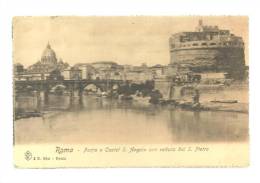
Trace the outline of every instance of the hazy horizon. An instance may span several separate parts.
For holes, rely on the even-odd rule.
[[[56,53],[57,59],[61,59],[71,65],[78,63],[90,63],[100,61],[112,61],[119,64],[140,65],[145,62],[149,67],[156,64],[168,65],[170,62],[170,57],[168,40],[171,34],[184,31],[194,31],[199,19],[203,20],[204,25],[217,25],[221,29],[228,29],[237,36],[241,36],[245,43],[245,61],[248,66],[248,17],[242,16],[184,16],[180,17],[158,16],[149,16],[107,17],[101,16],[79,17],[75,16],[67,17],[15,17],[13,20],[13,62],[22,64],[26,67],[35,63],[39,60],[48,42]]]

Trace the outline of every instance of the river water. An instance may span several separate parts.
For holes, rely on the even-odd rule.
[[[94,96],[84,96],[81,102],[76,97],[72,100],[67,96],[53,96],[49,96],[49,103],[45,105],[41,104],[41,111],[45,114],[41,117],[24,118],[14,121],[15,144],[42,143],[72,143],[79,144],[83,143],[94,144],[165,144],[189,142],[239,142],[248,140],[248,114],[233,112],[207,111],[196,112],[153,105],[143,104],[136,101],[124,101],[102,98],[98,98]],[[34,108],[35,99],[31,97],[21,97],[16,100],[16,107],[25,110]]]

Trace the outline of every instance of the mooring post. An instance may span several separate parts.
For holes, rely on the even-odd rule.
[[[79,85],[78,89],[79,103],[81,106],[83,103],[83,89],[81,85]]]
[[[41,92],[42,91],[38,90],[36,92],[36,98],[37,106],[37,110],[40,110],[41,108]]]
[[[47,88],[45,88],[44,93],[44,103],[47,104],[48,104],[49,100],[49,89]]]
[[[74,96],[74,87],[72,84],[70,87],[70,106],[74,105],[73,104]]]

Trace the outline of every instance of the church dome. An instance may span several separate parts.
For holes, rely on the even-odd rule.
[[[47,46],[43,52],[41,58],[41,63],[48,64],[56,64],[57,62],[56,53],[52,49],[49,43],[48,42]]]

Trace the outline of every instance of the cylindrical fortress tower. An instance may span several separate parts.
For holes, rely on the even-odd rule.
[[[201,20],[198,25],[195,32],[183,32],[177,33],[172,35],[169,40],[170,48],[170,58],[171,56],[170,64],[174,66],[180,66],[187,67],[191,70],[195,72],[202,72],[206,71],[225,72],[229,73],[232,77],[237,78],[243,77],[244,73],[245,66],[244,45],[242,38],[234,35],[228,30],[222,30],[215,26],[204,26]]]

